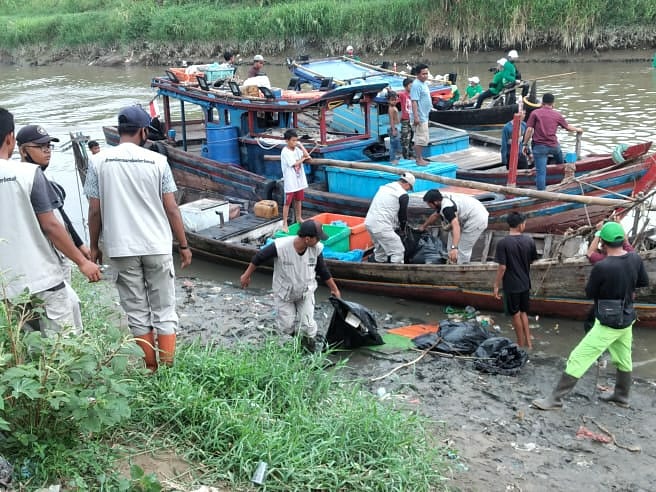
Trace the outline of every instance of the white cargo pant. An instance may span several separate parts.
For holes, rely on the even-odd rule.
[[[56,290],[43,291],[32,295],[41,305],[44,313],[39,320],[39,329],[43,335],[48,336],[60,331],[63,328],[73,328],[75,333],[80,333],[81,329],[81,319],[79,315],[79,298],[77,304],[74,303],[71,294],[71,290],[76,299],[77,296],[69,285],[65,283],[62,287]]]
[[[300,300],[294,301],[285,301],[279,295],[274,295],[275,304],[277,311],[277,316],[276,320],[279,331],[289,335],[293,335],[297,332],[296,327],[298,324],[298,330],[310,338],[315,337],[317,332],[317,324],[314,318],[315,299],[314,295],[314,291],[307,291]]]
[[[389,257],[391,263],[403,263],[404,259],[405,249],[400,237],[394,231],[391,227],[374,233],[368,226],[367,228],[374,243],[374,257],[377,263],[386,263]]]
[[[461,235],[458,247],[458,256],[457,260],[458,264],[465,264],[470,262],[473,248],[477,240],[486,229],[488,225],[486,216],[485,221],[469,221],[463,226],[461,226]],[[448,241],[448,247],[450,251],[452,243],[452,234],[449,232]]]
[[[114,278],[118,291],[121,305],[127,315],[128,325],[134,336],[141,336],[147,334],[154,328],[158,334],[175,334],[178,324],[178,317],[176,311],[176,303],[173,259],[171,254],[153,255],[111,258],[110,262],[113,269]]]

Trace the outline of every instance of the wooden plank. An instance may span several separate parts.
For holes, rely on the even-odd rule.
[[[481,263],[487,263],[487,258],[490,250],[491,242],[492,244],[493,232],[491,231],[486,231],[485,243],[481,256]]]

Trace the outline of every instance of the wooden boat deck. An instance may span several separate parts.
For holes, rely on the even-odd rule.
[[[485,170],[498,167],[500,164],[500,153],[498,149],[494,149],[490,147],[478,146],[471,146],[467,149],[451,152],[427,158],[429,161],[436,162],[452,163],[457,165],[458,169],[477,170]]]

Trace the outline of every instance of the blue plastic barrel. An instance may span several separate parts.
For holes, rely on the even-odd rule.
[[[207,123],[206,132],[207,145],[203,149],[204,156],[221,163],[236,165],[240,165],[240,154],[237,127]]]

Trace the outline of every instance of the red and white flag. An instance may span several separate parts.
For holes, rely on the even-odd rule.
[[[159,108],[156,99],[154,99],[150,101],[149,106],[149,113],[151,117],[151,118],[155,118],[159,116]]]

